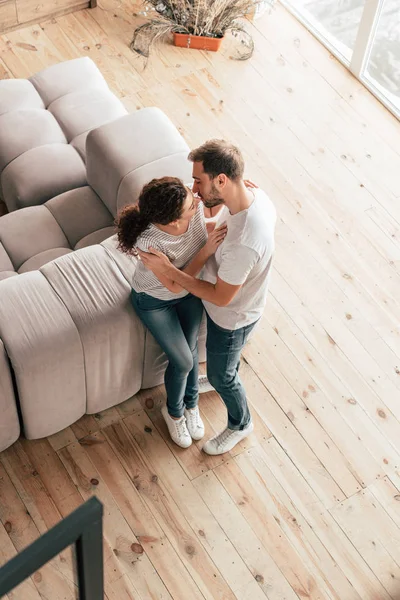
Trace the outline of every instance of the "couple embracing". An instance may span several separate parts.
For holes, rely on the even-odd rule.
[[[189,159],[193,164],[193,185],[192,190],[177,178],[167,177],[153,180],[143,188],[137,205],[124,208],[118,217],[118,237],[120,251],[131,254],[136,252],[140,257],[132,285],[131,300],[136,312],[166,354],[169,362],[165,375],[167,401],[162,410],[172,441],[185,449],[204,436],[204,426],[198,408],[199,389],[198,380],[198,335],[204,309],[207,317],[207,374],[209,381],[225,403],[228,414],[227,427],[203,446],[203,452],[213,455],[226,453],[254,430],[244,388],[238,373],[241,351],[261,316],[266,303],[272,258],[274,250],[275,209],[267,195],[250,182],[244,180],[244,159],[238,148],[222,140],[213,140],[190,152]]]

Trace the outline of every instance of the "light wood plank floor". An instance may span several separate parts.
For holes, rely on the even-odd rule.
[[[95,493],[105,506],[104,534],[107,599],[200,599],[279,600],[288,599],[386,600],[400,598],[400,245],[400,124],[281,7],[252,26],[257,51],[249,63],[229,60],[230,48],[214,55],[162,46],[145,69],[128,47],[136,17],[131,2],[102,0],[102,7],[69,15],[0,37],[0,77],[25,77],[55,62],[87,54],[95,60],[111,86],[131,110],[154,104],[164,109],[192,147],[211,137],[227,137],[244,149],[248,175],[270,194],[278,208],[277,250],[271,294],[261,326],[244,353],[242,371],[256,423],[256,432],[227,457],[211,458],[201,454],[199,444],[184,452],[170,444],[159,411],[163,389],[150,390],[98,416],[88,417],[52,438],[34,442],[20,441],[0,456],[0,559],[2,563]],[[9,598],[73,598],[71,558],[68,552],[43,569]],[[225,409],[215,394],[200,398],[208,435],[225,425]]]

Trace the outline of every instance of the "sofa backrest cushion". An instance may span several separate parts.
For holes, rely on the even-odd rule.
[[[36,89],[43,101],[46,108],[53,102],[61,97],[81,89],[96,88],[100,91],[108,91],[108,87],[101,73],[94,62],[88,57],[82,57],[53,65],[33,75],[29,80]]]
[[[154,177],[173,176],[179,177],[186,182],[191,180],[191,166],[187,159],[189,148],[177,129],[163,112],[156,108],[146,108],[107,124],[92,131],[88,135],[86,148],[87,158],[87,172],[88,182],[102,199],[114,217],[120,209],[128,204],[135,203],[143,186]]]

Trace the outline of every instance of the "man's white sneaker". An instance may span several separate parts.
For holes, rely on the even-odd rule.
[[[209,440],[203,447],[204,452],[210,455],[219,455],[228,452],[234,448],[241,440],[245,438],[253,432],[254,426],[251,421],[250,424],[244,429],[240,431],[238,430],[232,430],[228,428]]]
[[[199,393],[200,394],[210,392],[215,390],[208,380],[207,375],[199,375],[198,379]]]
[[[197,441],[203,438],[205,431],[203,422],[201,418],[198,406],[194,407],[196,408],[190,409],[185,409],[185,413],[187,428],[192,439]]]
[[[162,415],[166,423],[172,440],[179,446],[183,448],[188,448],[192,443],[192,439],[187,428],[185,415],[177,420],[174,419],[169,415],[167,406],[165,404],[161,410]]]

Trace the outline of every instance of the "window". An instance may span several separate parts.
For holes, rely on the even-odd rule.
[[[400,0],[281,0],[284,5],[354,73],[390,110],[400,117]]]

